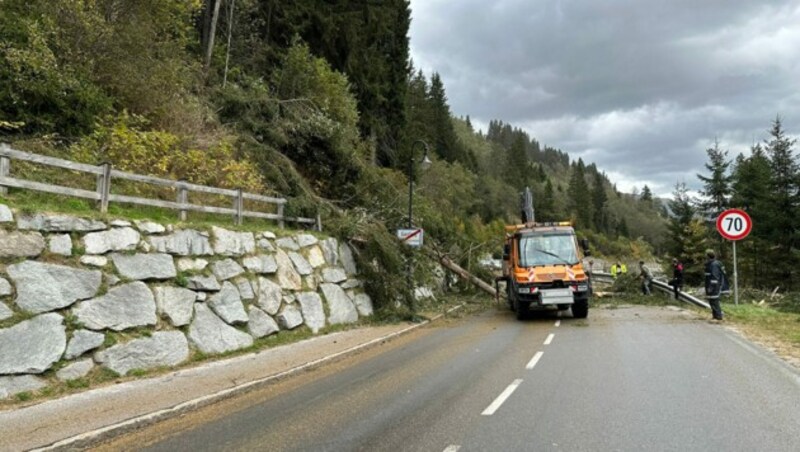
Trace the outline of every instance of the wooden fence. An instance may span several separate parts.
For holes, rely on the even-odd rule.
[[[186,221],[188,211],[193,211],[234,216],[236,224],[242,224],[242,217],[259,218],[277,221],[282,229],[287,221],[314,227],[321,231],[321,218],[286,217],[283,213],[286,199],[246,193],[241,190],[225,189],[141,175],[115,170],[108,162],[97,166],[15,150],[6,144],[0,142],[0,194],[7,194],[7,187],[26,189],[93,200],[96,201],[101,212],[106,213],[110,202],[127,203],[179,210],[180,221]],[[11,160],[23,161],[96,175],[96,190],[77,189],[11,177]],[[127,180],[176,189],[176,202],[110,193],[113,179]],[[226,196],[232,198],[232,208],[217,207],[190,203],[188,198],[189,192],[194,192]],[[277,213],[269,213],[244,210],[244,200],[256,201],[277,206]]]

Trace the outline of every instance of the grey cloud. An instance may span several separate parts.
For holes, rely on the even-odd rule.
[[[577,157],[586,155],[603,170],[672,187],[674,175],[702,172],[706,148],[716,135],[728,149],[747,149],[754,139],[760,141],[777,113],[781,113],[790,132],[800,129],[800,33],[800,3],[796,1],[724,0],[704,1],[649,1],[631,0],[539,1],[413,0],[411,39],[414,62],[428,72],[435,70],[442,75],[454,114],[468,114],[480,124],[498,118],[524,127],[534,136]],[[642,160],[659,165],[658,173],[642,164]]]

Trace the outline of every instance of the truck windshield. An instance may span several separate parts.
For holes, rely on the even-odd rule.
[[[520,267],[529,267],[541,265],[574,264],[578,262],[574,236],[570,234],[544,234],[542,235],[525,235],[520,238],[519,243]]]

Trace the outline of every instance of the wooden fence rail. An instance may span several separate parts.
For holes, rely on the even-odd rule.
[[[319,216],[315,218],[291,217],[284,216],[285,199],[244,192],[240,189],[225,189],[195,184],[184,181],[176,181],[126,172],[113,169],[111,164],[105,163],[96,166],[77,162],[15,150],[6,144],[0,142],[0,194],[6,194],[8,187],[32,190],[87,199],[96,201],[101,212],[107,212],[109,202],[128,203],[178,210],[180,221],[186,221],[188,211],[192,211],[228,215],[232,215],[239,226],[244,217],[276,220],[281,228],[285,227],[285,222],[293,222],[302,225],[310,225],[321,231],[321,221]],[[96,187],[94,191],[38,182],[12,177],[11,172],[11,160],[23,161],[96,175]],[[175,189],[177,194],[176,201],[172,201],[115,194],[111,193],[111,186],[114,179],[133,181]],[[232,208],[226,208],[189,203],[189,192],[202,193],[232,197]],[[244,200],[276,205],[277,214],[244,210]]]

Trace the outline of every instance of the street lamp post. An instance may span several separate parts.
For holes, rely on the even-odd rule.
[[[413,228],[413,183],[414,177],[415,155],[414,151],[417,144],[421,144],[424,150],[423,156],[419,163],[424,166],[430,165],[431,161],[428,156],[429,146],[425,141],[420,139],[411,144],[411,155],[408,161],[409,191],[408,198],[408,227],[409,229]],[[409,292],[413,310],[413,305],[415,296],[414,292],[413,275],[413,257],[409,259],[407,267],[407,276]]]
[[[431,161],[428,156],[429,148],[428,144],[420,139],[414,142],[411,147],[411,155],[408,162],[409,184],[408,207],[408,229],[413,227],[412,221],[413,203],[413,187],[415,155],[414,150],[417,144],[423,145],[424,153],[422,158],[419,163],[426,166],[431,164]]]

